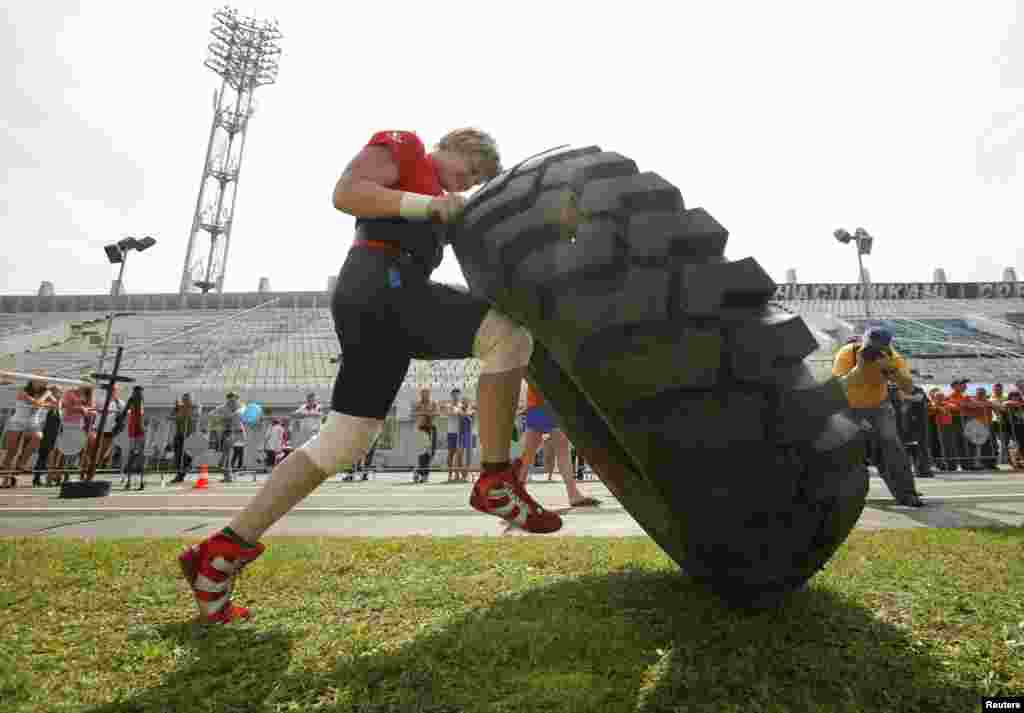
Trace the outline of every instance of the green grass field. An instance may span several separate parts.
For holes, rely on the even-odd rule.
[[[325,711],[516,712],[709,711],[980,712],[980,696],[1024,694],[1024,566],[1021,559],[1024,529],[982,531],[919,529],[853,534],[827,569],[780,609],[752,615],[730,611],[690,583],[647,538],[269,539],[267,553],[244,572],[236,600],[254,608],[255,619],[234,627],[203,627],[190,623],[195,611],[174,562],[182,541],[75,541],[37,538],[0,540],[0,711],[78,711],[111,713]]]

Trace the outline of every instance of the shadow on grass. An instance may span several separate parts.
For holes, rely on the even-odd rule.
[[[981,527],[968,527],[963,529],[967,532],[983,534],[998,540],[1015,541],[1024,540],[1024,525],[1020,526],[1012,526],[1001,523],[996,525]]]
[[[988,517],[978,510],[1004,514],[1020,519],[1016,511],[1011,509],[1001,509],[998,502],[981,503],[968,505],[961,505],[931,501],[925,496],[925,506],[921,508],[913,508],[892,504],[870,504],[872,509],[903,515],[912,520],[928,527],[933,527],[981,530],[990,529],[1001,529],[1015,527],[997,517]]]
[[[154,627],[147,637],[174,644],[181,654],[184,664],[181,668],[167,673],[160,685],[131,698],[91,708],[93,713],[144,713],[170,711],[217,711],[221,713],[248,713],[254,710],[249,701],[267,701],[278,683],[285,676],[292,659],[292,640],[288,634],[274,630],[262,631],[250,628],[204,627],[191,622]]]
[[[324,671],[288,671],[293,643],[284,635],[247,630],[215,630],[202,639],[194,638],[191,627],[168,627],[162,633],[189,646],[197,656],[186,667],[169,674],[160,687],[119,703],[92,709],[93,713],[295,710],[424,713],[487,711],[638,711],[649,713],[676,711],[890,711],[975,710],[981,694],[949,682],[942,673],[949,670],[933,651],[856,603],[823,589],[812,588],[796,594],[780,609],[749,616],[730,611],[677,573],[625,570],[606,575],[584,576],[529,589],[422,633],[404,645],[337,660]],[[246,651],[245,663],[232,666],[224,648]],[[204,700],[196,694],[205,688],[215,691],[216,700]],[[257,657],[247,651],[259,646]]]

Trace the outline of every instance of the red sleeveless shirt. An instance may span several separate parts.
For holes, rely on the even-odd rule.
[[[399,167],[399,181],[392,187],[398,190],[406,191],[439,197],[443,192],[433,160],[426,152],[425,147],[421,140],[413,131],[382,131],[373,135],[366,146],[383,146],[388,148]]]
[[[410,131],[382,131],[374,134],[366,145],[387,147],[399,167],[399,180],[390,188],[438,197],[444,194],[434,161],[427,153],[423,143],[415,133]],[[440,264],[443,252],[443,230],[428,222],[407,220],[399,217],[393,218],[357,219],[356,228],[362,238],[392,243],[411,254],[426,268],[428,275]]]

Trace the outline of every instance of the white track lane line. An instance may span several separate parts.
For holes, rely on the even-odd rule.
[[[120,512],[140,514],[155,513],[183,513],[221,511],[241,511],[244,506],[217,506],[117,507],[97,506],[88,507],[0,508],[0,513],[21,514]],[[382,513],[398,515],[409,513],[428,515],[433,511],[448,513],[453,511],[471,513],[477,513],[471,506],[405,507],[387,507],[375,505],[359,507],[297,507],[288,513],[327,513],[350,514]],[[985,502],[995,502],[1016,499],[1024,499],[1024,493],[1004,494],[952,495],[943,497],[925,496],[927,503],[940,503],[957,500],[969,500]],[[614,513],[627,512],[621,507],[603,507],[593,509],[567,510],[574,514],[599,515],[603,513]],[[891,504],[895,502],[893,498],[884,497],[880,498],[868,498],[865,504]]]
[[[147,514],[176,513],[232,512],[244,510],[242,506],[233,506],[209,507],[94,507],[70,508],[58,507],[50,508],[0,508],[0,518],[5,513],[17,515],[37,515],[51,513],[129,513],[143,515]],[[296,507],[287,514],[304,513],[371,514],[399,515],[408,514],[426,515],[460,513],[479,513],[468,505],[464,507],[451,506],[447,507],[390,508],[374,507]],[[624,508],[610,508],[570,510],[567,503],[563,515],[568,513],[588,515],[597,515],[603,513],[619,513],[626,512]],[[490,517],[484,513],[478,514]]]

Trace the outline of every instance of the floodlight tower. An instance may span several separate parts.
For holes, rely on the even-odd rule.
[[[200,186],[186,253],[179,294],[184,295],[196,290],[222,292],[241,162],[249,120],[255,111],[253,95],[255,87],[276,82],[280,50],[278,41],[281,37],[276,21],[261,21],[241,15],[234,9],[226,6],[213,13],[214,22],[208,57],[204,64],[222,78],[221,88],[213,94],[213,116]]]

